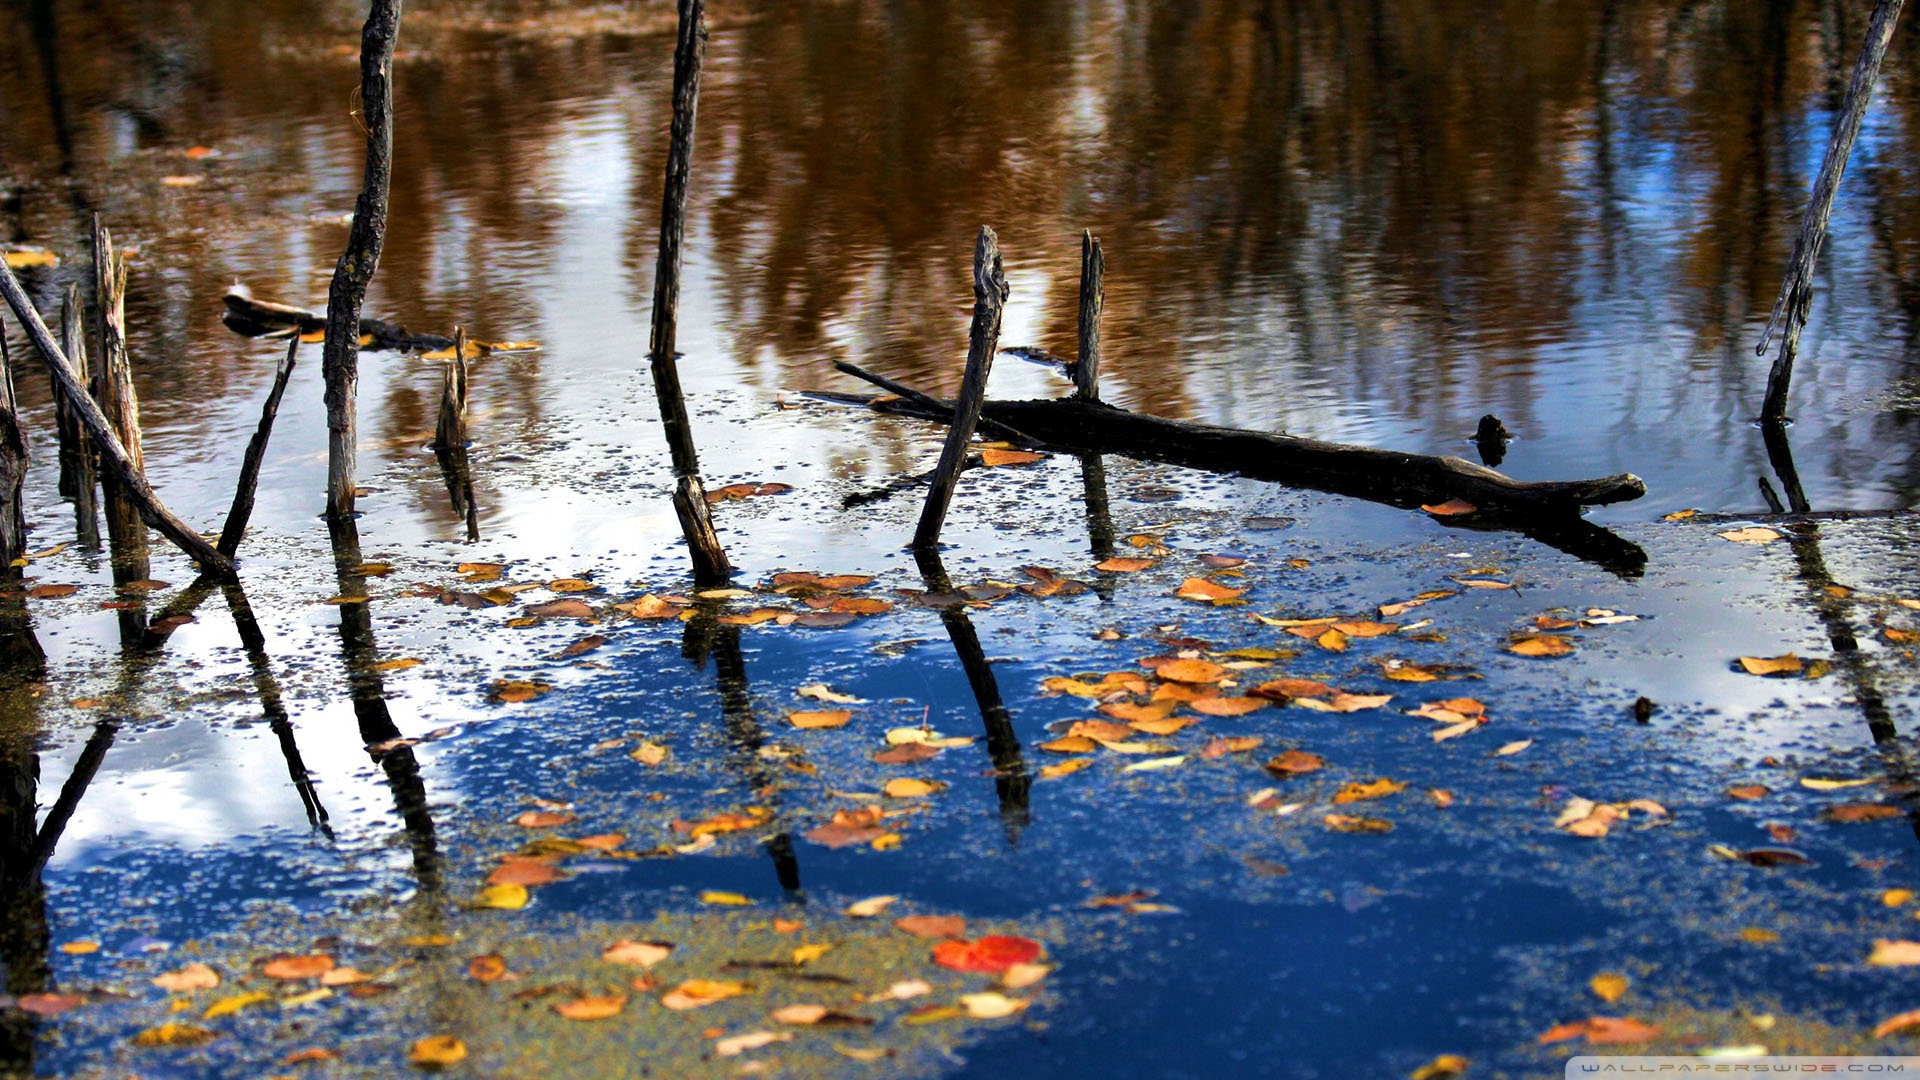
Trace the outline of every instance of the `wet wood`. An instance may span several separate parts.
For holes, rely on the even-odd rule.
[[[1871,15],[1862,51],[1855,66],[1789,258],[1781,289],[1756,352],[1764,356],[1777,330],[1782,332],[1781,346],[1772,365],[1760,419],[1765,425],[1781,425],[1787,421],[1786,406],[1799,338],[1811,308],[1814,270],[1826,237],[1831,212],[1850,152],[1870,103],[1872,89],[1895,28],[1904,0],[1878,0]]]
[[[91,546],[99,544],[98,480],[95,449],[73,408],[62,395],[56,395],[55,404],[59,462],[59,494],[73,502],[77,536],[81,543]],[[62,302],[61,321],[63,347],[82,384],[91,385],[91,372],[85,344],[84,310],[77,285],[70,283]]]
[[[361,43],[361,117],[367,134],[362,189],[357,200],[347,246],[336,266],[330,288],[322,362],[328,427],[329,463],[327,513],[333,519],[353,513],[355,503],[357,364],[360,314],[367,288],[380,260],[386,229],[392,161],[392,60],[400,22],[400,0],[372,0]]]
[[[1104,304],[1104,257],[1100,241],[1088,231],[1083,231],[1078,319],[1078,358],[1072,369],[1076,398],[1087,401],[1099,401],[1099,377],[1101,357],[1101,321]]]
[[[713,528],[688,414],[677,370],[677,310],[692,148],[706,36],[703,0],[680,0],[673,89],[673,109],[655,278],[648,359],[676,481],[673,504],[689,547],[695,580],[702,585],[726,582],[733,570]]]
[[[235,494],[216,548],[227,558],[233,558],[245,534],[254,504],[260,470],[285,389],[296,364],[299,341],[289,341],[287,352],[277,367],[273,384],[262,410],[260,422],[246,450]]]
[[[1168,419],[1072,399],[986,402],[984,414],[1012,425],[1061,450],[1083,453],[1110,453],[1316,489],[1410,508],[1462,499],[1487,514],[1576,515],[1581,507],[1627,501],[1645,495],[1645,483],[1631,474],[1565,482],[1522,482],[1459,458],[1421,455]],[[951,406],[938,416],[906,401],[867,400],[874,408],[949,423]]]
[[[948,407],[935,398],[911,387],[846,361],[837,361],[833,364],[837,370],[861,379],[931,411],[944,412]],[[1039,442],[1022,432],[983,416],[979,422],[979,429],[1011,442],[1033,445]]]
[[[223,576],[233,573],[232,563],[194,530],[165,508],[129,457],[99,407],[80,384],[69,363],[11,269],[0,266],[0,294],[22,326],[52,375],[56,393],[72,398],[84,427],[96,443],[104,473],[116,476],[140,507],[145,521],[198,563],[202,571]]]
[[[256,300],[244,286],[235,285],[222,297],[226,309],[221,320],[231,330],[245,337],[272,337],[310,335],[325,332],[326,316],[302,308],[275,302]],[[359,321],[359,351],[380,351],[432,352],[453,347],[453,338],[437,334],[412,332],[403,325],[363,315]],[[491,351],[491,345],[470,341],[468,347],[481,355]]]
[[[14,564],[26,553],[26,532],[23,499],[23,485],[29,462],[27,441],[16,410],[11,358],[0,332],[0,580],[18,578],[21,569]]]
[[[144,459],[140,415],[126,343],[125,296],[127,269],[124,254],[115,250],[110,232],[96,214],[93,225],[96,301],[96,337],[100,346],[99,369],[92,383],[93,395],[112,430],[125,451],[132,472],[144,478]],[[111,470],[102,477],[105,516],[116,583],[151,577],[149,542],[139,503],[129,493],[126,479]]]
[[[468,430],[468,367],[465,359],[466,341],[464,330],[457,327],[455,333],[454,355],[443,370],[443,392],[437,421],[435,444],[436,449],[464,447],[469,443]]]
[[[986,386],[997,347],[1008,288],[996,235],[990,227],[982,226],[977,236],[973,272],[975,301],[969,337],[969,352],[957,403],[948,417],[951,428],[936,469],[911,546],[917,549],[931,548],[938,539],[985,400]]]

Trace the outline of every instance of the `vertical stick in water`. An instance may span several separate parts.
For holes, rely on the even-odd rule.
[[[93,445],[73,406],[64,395],[56,394],[55,398],[60,470],[59,493],[73,501],[78,539],[85,545],[98,545],[99,529],[97,495],[99,486]],[[84,317],[77,284],[70,283],[62,305],[62,345],[79,381],[84,385],[91,382],[91,374],[85,344]]]
[[[97,334],[101,350],[100,369],[94,381],[94,395],[134,473],[144,478],[141,420],[126,347],[125,300],[127,269],[124,255],[115,250],[110,232],[96,215],[93,226],[95,269]],[[124,479],[111,471],[102,478],[106,505],[106,516],[116,583],[150,577],[150,548],[141,509]]]
[[[1776,330],[1785,327],[1780,350],[1771,369],[1760,419],[1763,424],[1776,425],[1786,422],[1786,403],[1800,334],[1810,311],[1812,299],[1812,274],[1826,236],[1829,218],[1850,151],[1870,102],[1872,89],[1904,0],[1878,0],[1871,17],[1863,49],[1854,69],[1790,257],[1780,293],[1756,352],[1764,356]]]
[[[26,538],[23,503],[23,484],[28,464],[28,445],[16,411],[10,359],[4,340],[4,333],[0,331],[0,581],[18,576],[19,568],[14,565],[26,552]]]
[[[1073,374],[1076,400],[1099,401],[1099,372],[1101,357],[1101,320],[1104,304],[1104,257],[1100,241],[1083,229],[1080,289],[1078,315],[1078,355]]]
[[[253,507],[261,467],[281,400],[296,362],[299,339],[297,334],[289,340],[287,353],[276,369],[274,382],[262,410],[261,420],[246,450],[236,492],[217,546],[221,554],[231,559],[244,536]]]
[[[915,549],[928,548],[938,543],[939,536],[985,400],[986,387],[1002,323],[1003,306],[1009,292],[996,235],[990,227],[982,226],[977,238],[974,260],[974,281],[975,301],[967,363],[960,391],[955,403],[955,413],[912,544]]]
[[[680,0],[673,91],[673,108],[653,300],[649,363],[676,480],[673,503],[689,546],[696,582],[713,585],[725,581],[732,569],[712,525],[685,402],[677,373],[677,308],[692,146],[706,33],[703,0]]]
[[[436,429],[435,449],[447,449],[464,446],[469,442],[467,425],[468,409],[468,370],[465,357],[466,337],[463,327],[455,327],[454,357],[443,371],[443,393]]]
[[[338,262],[330,286],[322,360],[329,439],[327,515],[334,519],[354,512],[357,430],[356,407],[359,322],[366,291],[380,258],[386,229],[392,161],[392,60],[400,22],[401,0],[373,0],[363,31],[360,57],[362,114],[367,137],[362,189],[358,197],[347,246]]]

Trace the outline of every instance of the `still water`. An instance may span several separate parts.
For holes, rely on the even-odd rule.
[[[1913,880],[1912,836],[1802,831],[1816,866],[1791,883],[1729,878],[1699,852],[1766,843],[1764,814],[1817,813],[1810,796],[1749,814],[1718,794],[1767,756],[1877,774],[1875,702],[1904,728],[1913,688],[1892,647],[1865,650],[1895,671],[1766,684],[1728,669],[1734,655],[1841,651],[1829,611],[1799,598],[1836,582],[1881,595],[1917,592],[1904,528],[1871,523],[1758,554],[1659,523],[1672,510],[1757,514],[1780,479],[1755,429],[1767,361],[1753,354],[1866,19],[1859,5],[1816,3],[849,2],[715,3],[696,143],[679,345],[708,483],[783,481],[794,493],[715,509],[744,585],[789,568],[877,574],[886,589],[924,584],[899,546],[912,527],[911,495],[845,511],[841,499],[930,465],[941,432],[804,401],[806,389],[856,390],[835,359],[951,393],[964,351],[974,230],[997,228],[1012,290],[1002,342],[1072,353],[1081,230],[1100,236],[1108,258],[1104,378],[1108,400],[1146,412],[1425,453],[1458,455],[1486,412],[1517,435],[1502,470],[1524,480],[1639,473],[1650,495],[1592,515],[1648,550],[1645,573],[1625,579],[1509,535],[1464,533],[1368,504],[1111,460],[1117,526],[1251,559],[1256,610],[1288,618],[1369,611],[1491,564],[1538,587],[1450,601],[1445,652],[1487,680],[1439,687],[1486,698],[1513,733],[1445,758],[1414,720],[1232,722],[1353,770],[1481,796],[1441,823],[1410,810],[1390,837],[1286,833],[1244,809],[1265,773],[1105,774],[1074,790],[1008,786],[1084,703],[1041,695],[1042,677],[1126,668],[1168,638],[1267,648],[1290,640],[1227,609],[1173,610],[1174,563],[1091,596],[974,612],[1028,762],[1012,769],[1004,733],[931,769],[953,787],[899,852],[728,843],[711,855],[605,866],[544,890],[521,920],[462,909],[528,798],[572,801],[603,830],[648,831],[756,799],[798,686],[823,680],[899,723],[977,733],[981,713],[940,618],[922,611],[819,636],[752,626],[697,647],[674,624],[629,626],[599,658],[554,662],[583,627],[435,604],[463,562],[509,562],[511,582],[586,577],[615,597],[685,588],[660,431],[643,369],[671,73],[673,11],[664,4],[420,3],[406,9],[397,61],[392,226],[366,311],[420,331],[542,343],[473,366],[479,542],[469,544],[429,453],[440,368],[390,352],[362,356],[363,555],[396,566],[360,619],[340,604],[320,513],[326,468],[317,347],[306,348],[275,432],[242,575],[265,646],[214,596],[155,654],[125,653],[104,558],[76,546],[28,571],[83,591],[30,609],[51,666],[45,690],[8,704],[14,825],[90,763],[9,963],[9,990],[109,987],[139,998],[8,1027],[9,1062],[25,1074],[258,1075],[286,1054],[289,1023],[379,1076],[435,1026],[462,1030],[480,1075],[532,1075],[566,1056],[567,1031],[519,1030],[441,982],[300,1020],[262,1021],[180,1058],[127,1047],[165,1008],[146,982],[190,945],[210,957],[380,938],[380,919],[453,921],[463,964],[485,941],[580,936],[696,911],[701,888],[825,914],[875,892],[1035,934],[1062,960],[1044,1008],[868,1066],[830,1055],[804,1068],[930,1074],[1396,1076],[1452,1051],[1513,1075],[1558,1075],[1537,1033],[1607,1007],[1583,988],[1596,970],[1628,969],[1672,1025],[1738,1044],[1740,1012],[1782,1011],[1820,1047],[1912,1004],[1852,950],[1908,933],[1873,893]],[[55,251],[62,265],[22,274],[45,311],[90,270],[83,237],[97,212],[133,252],[129,318],[151,480],[181,517],[215,528],[282,345],[236,337],[219,323],[226,289],[320,310],[361,178],[354,4],[26,2],[0,11],[0,242]],[[1840,196],[1796,380],[1790,450],[1816,510],[1904,510],[1915,500],[1920,231],[1913,37],[1898,36]],[[965,483],[947,537],[956,578],[1015,580],[1028,562],[1091,576],[1075,465]],[[872,776],[879,717],[857,746],[802,733],[821,774],[783,778],[786,845]],[[1506,631],[1552,606],[1639,613],[1554,673],[1497,654]],[[1566,793],[1684,806],[1676,827],[1572,851],[1546,827]],[[36,549],[72,539],[71,511],[56,496],[46,380],[20,376],[37,464],[28,488]],[[1281,674],[1397,688],[1357,659],[1307,654]],[[601,744],[621,737],[668,739],[677,764],[655,777]],[[997,395],[1062,394],[1048,371],[1002,360]],[[483,700],[490,679],[539,677],[554,692],[523,708]],[[1644,692],[1666,707],[1662,727],[1619,730],[1625,704]],[[1083,906],[1140,888],[1173,913]],[[1739,932],[1785,928],[1791,947],[1759,952]],[[192,572],[163,552],[153,573],[183,587]],[[1493,747],[1532,736],[1543,744],[1489,766]],[[368,681],[369,657],[425,660]],[[1288,518],[1289,530],[1243,531],[1247,516]],[[426,742],[369,756],[393,733]]]

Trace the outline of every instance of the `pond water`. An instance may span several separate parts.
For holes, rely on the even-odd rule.
[[[0,611],[0,636],[43,648],[47,666],[0,693],[1,1066],[27,1076],[395,1075],[421,1037],[460,1038],[468,1075],[1401,1076],[1455,1053],[1479,1076],[1556,1076],[1579,1042],[1538,1042],[1555,1025],[1599,1014],[1659,1025],[1653,1049],[1896,1050],[1868,1030],[1916,1004],[1901,966],[1867,962],[1876,941],[1917,939],[1909,727],[1915,696],[1915,337],[1920,334],[1917,45],[1898,36],[1840,197],[1798,370],[1785,455],[1754,428],[1768,362],[1753,353],[1866,21],[1857,5],[1644,3],[715,3],[700,106],[678,344],[706,482],[792,485],[713,509],[743,594],[657,609],[617,606],[691,591],[645,358],[675,18],[669,4],[416,3],[401,25],[391,230],[366,311],[417,330],[541,344],[472,365],[474,541],[430,452],[441,365],[390,351],[361,356],[359,574],[338,568],[321,513],[327,464],[317,345],[304,346],[274,434],[237,590],[190,591],[191,567],[156,546],[151,593],[116,588],[106,553],[75,542],[27,567],[29,594]],[[132,252],[129,319],[149,478],[186,521],[217,529],[284,343],[239,337],[220,324],[226,290],[321,310],[360,181],[355,4],[28,2],[0,9],[0,242],[60,257],[20,275],[45,312],[92,271],[84,237],[96,212]],[[1466,437],[1492,412],[1516,435],[1500,468],[1520,480],[1639,474],[1649,495],[1589,515],[1634,557],[1603,559],[1357,500],[1107,457],[1110,539],[1090,528],[1085,467],[1072,456],[964,475],[942,555],[975,604],[939,611],[910,594],[939,587],[906,552],[918,491],[853,502],[933,463],[945,429],[806,399],[805,390],[860,391],[835,359],[951,394],[965,353],[972,237],[996,228],[1012,286],[1002,343],[1073,352],[1081,230],[1100,236],[1108,262],[1103,390],[1112,403],[1161,415],[1430,454],[1475,454]],[[1235,717],[1193,710],[1081,754],[1046,750],[1098,704],[1047,682],[1186,654],[1223,669],[1155,687],[1316,680],[1391,702],[1329,713],[1314,691]],[[961,914],[969,931],[1040,941],[1052,971],[1027,988],[941,966],[893,917]],[[6,320],[36,462],[27,487],[34,551],[76,539],[57,485],[50,390]],[[1721,538],[1795,483],[1814,509],[1862,516],[1786,524],[1761,544]],[[487,907],[486,881],[510,852],[563,861],[524,906]],[[755,989],[684,1013],[660,1001],[684,978],[750,980]],[[840,628],[793,624],[808,594],[886,604]],[[323,954],[368,982],[275,979],[263,959]],[[1577,797],[1633,807],[1598,839],[1555,826]],[[1058,375],[1002,357],[996,396],[1063,395]],[[921,726],[970,742],[903,765],[872,759]],[[1454,735],[1406,710],[1467,697],[1490,722]],[[650,974],[598,959],[626,938],[677,945]],[[828,1030],[768,1018],[811,1001],[878,1022]],[[1518,657],[1508,645],[1547,626],[1570,635],[1571,656]],[[860,575],[871,584],[771,592],[791,571]],[[568,1020],[551,1004],[628,995],[615,1018]],[[169,993],[152,978],[206,962],[221,984]],[[1807,677],[1760,678],[1736,661],[1791,653]],[[1288,749],[1319,755],[1322,769],[1281,778],[1261,765]],[[1218,605],[1176,596],[1195,577],[1245,594]],[[1397,624],[1327,640],[1317,617]],[[519,980],[479,981],[468,963],[496,952]],[[722,1054],[724,1038],[763,1031],[793,1039]],[[840,709],[845,727],[797,728],[789,714]],[[1109,544],[1152,565],[1098,571]],[[844,913],[875,895],[899,897],[877,918]],[[1406,788],[1342,799],[1380,777]]]

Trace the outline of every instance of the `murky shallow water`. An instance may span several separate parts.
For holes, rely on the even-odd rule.
[[[868,596],[924,584],[901,546],[918,511],[910,495],[845,511],[841,499],[931,463],[940,431],[800,400],[802,388],[849,388],[833,358],[948,390],[964,346],[969,238],[982,221],[1000,230],[1013,290],[1005,340],[1070,351],[1079,228],[1105,240],[1109,396],[1141,410],[1433,453],[1454,453],[1488,410],[1521,435],[1503,468],[1522,479],[1640,473],[1650,496],[1593,515],[1647,554],[1644,573],[1622,577],[1514,535],[1459,531],[1390,508],[1108,459],[1116,531],[1163,536],[1173,551],[1151,571],[1103,577],[1091,569],[1077,462],[968,474],[946,537],[955,579],[1022,581],[1025,564],[1102,582],[1092,595],[1005,599],[970,615],[1007,706],[1025,786],[983,719],[941,616],[903,607],[835,631],[756,625],[692,663],[680,623],[607,622],[601,650],[554,659],[589,629],[567,619],[508,627],[545,589],[479,612],[436,603],[461,562],[506,562],[511,583],[591,578],[594,603],[685,587],[643,353],[670,48],[658,7],[527,10],[418,5],[403,30],[393,231],[368,309],[416,328],[544,344],[474,365],[480,542],[450,512],[428,441],[441,374],[413,356],[363,357],[363,556],[395,565],[361,617],[342,607],[319,512],[325,467],[317,351],[304,354],[276,432],[243,579],[264,636],[268,693],[218,592],[152,654],[123,653],[103,560],[73,547],[28,571],[79,593],[28,603],[51,666],[43,694],[8,699],[10,810],[54,808],[64,778],[110,740],[45,869],[45,896],[15,895],[8,990],[110,988],[133,995],[39,1022],[8,1013],[8,1060],[38,1074],[255,1075],[304,1045],[328,1046],[365,1075],[391,1074],[417,1036],[458,1033],[479,1075],[682,1069],[990,1075],[1403,1075],[1442,1052],[1472,1056],[1478,1075],[1555,1075],[1565,1054],[1533,1041],[1556,1022],[1609,1011],[1668,1017],[1675,1036],[1838,1048],[1910,1005],[1898,971],[1863,964],[1873,939],[1915,937],[1881,892],[1913,883],[1913,833],[1903,820],[1833,825],[1819,811],[1849,800],[1905,801],[1913,659],[1880,629],[1912,625],[1893,597],[1919,595],[1905,518],[1822,524],[1818,537],[1737,546],[1667,511],[1757,512],[1770,461],[1752,428],[1764,371],[1751,354],[1860,21],[1828,7],[1425,7],[1363,15],[1343,5],[774,5],[714,11],[680,338],[708,483],[780,480],[796,490],[715,511],[744,585],[793,568],[876,575]],[[11,239],[60,251],[63,267],[27,278],[43,300],[88,267],[75,239],[92,208],[138,249],[130,304],[152,479],[188,521],[217,523],[280,346],[238,339],[218,324],[224,288],[320,308],[357,181],[352,7],[134,4],[6,16],[3,152]],[[1044,941],[1057,968],[1018,1019],[875,1028],[899,1056],[863,1065],[802,1032],[803,1046],[700,1060],[700,1030],[762,1027],[786,985],[684,1017],[639,1002],[611,1035],[463,980],[467,958],[497,947],[548,982],[592,981],[598,944],[663,917],[661,934],[752,943],[780,916],[849,942],[868,930],[836,913],[879,893]],[[1895,56],[1843,200],[1795,394],[1798,473],[1818,509],[1903,509],[1911,500],[1911,246],[1909,56]],[[1190,755],[1213,733],[1260,736],[1257,752],[1130,774],[1125,754],[1047,780],[1049,726],[1090,716],[1089,703],[1043,692],[1045,677],[1131,669],[1173,639],[1300,652],[1243,678],[1316,678],[1396,700],[1354,715],[1269,709],[1162,739]],[[204,955],[246,990],[253,957],[315,944],[370,971],[402,962],[392,995],[260,1008],[203,1023],[227,1037],[189,1051],[128,1045],[171,1014],[149,976]],[[465,909],[533,798],[573,803],[569,835],[621,831],[636,852],[676,839],[669,822],[766,805],[769,825],[674,859],[580,861],[518,913]],[[1411,612],[1445,641],[1359,640],[1335,654],[1246,617],[1361,616],[1489,566],[1519,589],[1470,591]],[[828,849],[802,837],[897,774],[949,785],[901,823],[897,850]],[[35,546],[66,541],[43,380],[27,375]],[[1574,657],[1527,661],[1499,651],[1535,615],[1600,607],[1642,619],[1580,632]],[[1673,822],[1583,842],[1551,827],[1569,796],[1661,802]],[[1247,556],[1248,607],[1200,607],[1170,595],[1208,551]],[[909,770],[872,764],[883,731],[921,719],[981,741]],[[1345,835],[1321,823],[1341,785],[1384,775],[1410,787],[1363,812],[1394,821],[1388,835]],[[845,730],[795,732],[784,719],[813,681],[868,700]],[[1445,743],[1400,709],[1468,693],[1495,723]],[[1766,824],[1790,825],[1811,865],[1762,871],[1706,852],[1777,845]],[[1821,680],[1757,680],[1732,660],[1794,651],[1837,661]],[[1384,678],[1383,658],[1458,664],[1482,679],[1413,685]],[[1275,782],[1258,762],[1294,746],[1326,756],[1323,774]],[[1050,374],[1002,360],[996,393],[1058,394]],[[484,700],[495,678],[544,679],[554,690],[527,705]],[[191,576],[171,553],[156,553],[157,611]],[[1631,996],[1610,1007],[1584,985],[1607,969],[1633,975]],[[1721,1023],[1741,1010],[1784,1014],[1778,1034]],[[1883,777],[1874,787],[1812,792],[1804,776]],[[1170,912],[1086,906],[1139,888]],[[716,915],[701,890],[740,892],[754,907]],[[626,756],[645,737],[672,751],[651,770]],[[288,776],[295,747],[327,829]],[[420,744],[370,756],[383,724]],[[862,994],[894,969],[847,962]],[[1246,805],[1274,785],[1295,814]],[[1740,803],[1724,789],[1755,782],[1778,794]],[[1628,715],[1640,694],[1660,704],[1649,726]],[[948,976],[940,1000],[987,983]],[[370,675],[368,659],[424,661]]]

